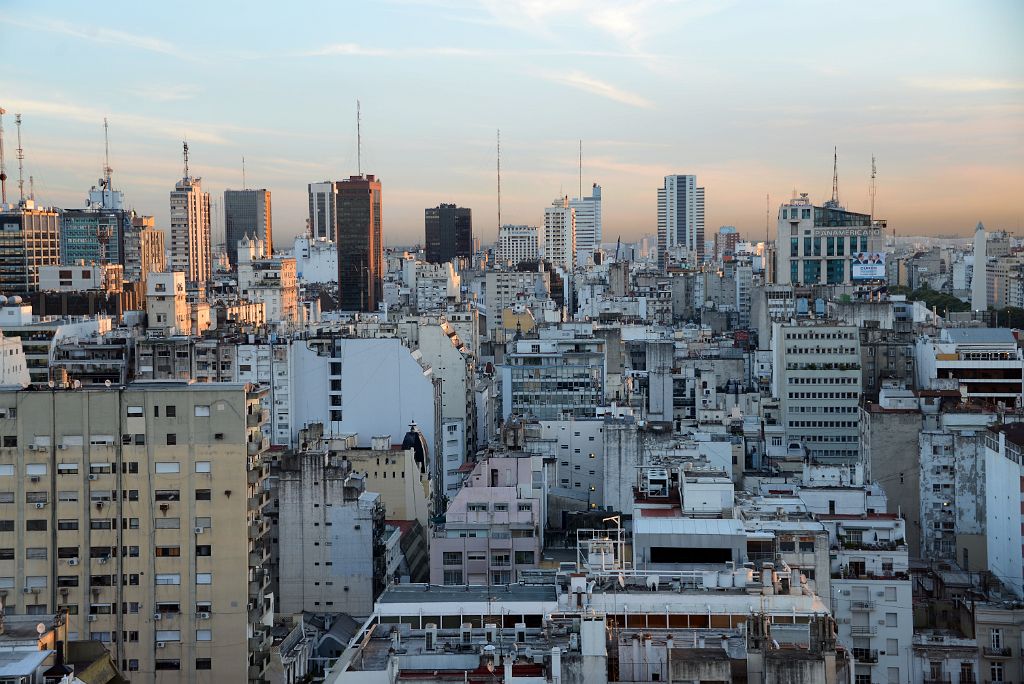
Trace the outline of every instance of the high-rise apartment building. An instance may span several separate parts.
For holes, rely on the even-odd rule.
[[[309,235],[313,238],[333,241],[337,240],[337,222],[336,218],[337,200],[337,182],[331,181],[308,184],[309,213],[308,226]]]
[[[381,215],[382,201],[382,182],[371,174],[351,177],[337,183],[337,200],[336,209],[337,223],[339,308],[346,311],[376,311],[383,297],[383,248]]]
[[[870,215],[847,211],[836,202],[829,201],[820,206],[813,205],[805,192],[780,207],[777,224],[776,255],[777,264],[776,283],[812,285],[821,284],[851,285],[857,282],[885,279],[884,232],[879,222],[874,222]]]
[[[544,213],[544,258],[555,267],[559,267],[569,272],[573,270],[576,260],[576,214],[567,197],[555,200],[550,207],[546,207]]]
[[[46,265],[60,264],[60,218],[58,210],[38,206],[30,199],[6,210],[0,210],[0,295],[24,295],[37,291],[39,284],[39,267]]]
[[[202,191],[201,178],[186,176],[176,183],[175,188],[170,194],[170,270],[185,272],[188,283],[203,285],[210,279],[212,272],[212,262],[210,219],[210,198],[208,193]]]
[[[536,261],[539,257],[538,227],[525,225],[504,225],[500,227],[496,260],[501,263],[510,263],[514,266],[526,261]]]
[[[163,231],[155,228],[154,216],[132,215],[131,220],[131,229],[125,234],[124,249],[124,277],[126,282],[145,282],[148,273],[166,271],[165,235]]]
[[[471,209],[457,206],[453,204],[441,204],[437,207],[425,209],[425,251],[426,261],[433,263],[444,263],[458,257],[471,257],[473,253],[473,238]]]
[[[697,186],[697,177],[693,175],[670,175],[665,177],[663,187],[658,190],[658,268],[664,268],[667,254],[670,261],[679,261],[685,258],[691,262],[703,260],[704,253],[705,201],[705,188]]]
[[[602,238],[601,185],[594,183],[592,187],[592,192],[590,196],[569,199],[569,205],[575,210],[575,236],[577,259],[579,263],[583,263],[601,248]]]
[[[50,391],[0,390],[0,485],[6,491],[0,523],[0,586],[6,611],[16,614],[66,613],[68,638],[102,641],[129,677],[157,683],[188,681],[262,681],[268,664],[273,597],[269,590],[267,527],[262,511],[269,497],[263,486],[268,472],[262,456],[269,443],[260,431],[268,416],[261,405],[267,391],[240,384],[165,382],[131,384],[121,387]]]
[[[233,268],[237,266],[237,253],[238,243],[246,236],[260,240],[265,251],[262,256],[270,257],[273,251],[272,244],[271,192],[265,189],[246,189],[244,190],[225,190],[224,195],[225,229],[225,244],[228,258]]]

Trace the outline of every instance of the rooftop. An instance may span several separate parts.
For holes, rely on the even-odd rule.
[[[378,599],[379,604],[457,602],[477,602],[504,601],[513,602],[536,601],[556,601],[556,591],[554,585],[524,585],[516,584],[491,586],[475,585],[444,585],[401,584],[390,586]]]
[[[1011,329],[1003,328],[948,328],[944,330],[945,337],[951,342],[958,344],[1003,344],[1016,345],[1016,340]]]

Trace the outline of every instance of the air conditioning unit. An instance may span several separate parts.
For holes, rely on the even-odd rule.
[[[90,622],[95,622],[98,616],[90,614],[89,616],[88,614],[87,621]]]
[[[36,483],[40,482],[40,477],[38,476],[32,476],[28,479],[33,483]]]
[[[107,557],[101,557],[97,559],[97,562],[100,564],[106,564],[106,563],[108,559]]]
[[[165,642],[159,641],[157,642],[156,643],[156,648],[161,649],[165,648]]]
[[[77,566],[79,563],[79,559],[75,557],[68,559],[68,565],[71,566]]]
[[[92,473],[90,473],[88,477],[89,481],[94,481],[98,479],[98,474]]]
[[[158,612],[157,612],[153,614],[153,619],[154,621],[158,621],[162,620],[162,614]]]
[[[68,448],[67,445],[63,444],[59,445],[58,444],[58,449],[62,450],[66,450]]]
[[[210,619],[211,615],[209,612],[201,612],[197,613],[197,619]]]
[[[205,528],[200,526],[201,527],[196,527],[194,530],[195,534],[201,534],[205,532]]]
[[[35,505],[36,509],[44,509],[46,505],[44,502],[37,502]]]
[[[29,587],[24,587],[23,589],[23,593],[26,594],[32,593],[33,591],[33,589]]]

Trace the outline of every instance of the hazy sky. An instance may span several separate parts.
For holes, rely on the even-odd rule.
[[[975,2],[564,0],[301,2],[0,2],[0,106],[9,111],[4,118],[9,197],[17,194],[14,112],[22,112],[26,176],[34,175],[37,199],[50,204],[79,207],[103,167],[102,118],[109,117],[114,181],[138,212],[152,214],[166,228],[169,190],[182,173],[181,140],[189,139],[192,171],[217,200],[224,189],[241,187],[241,157],[246,157],[248,186],[272,189],[275,234],[289,237],[305,227],[307,183],[356,173],[355,101],[363,102],[363,169],[383,179],[385,235],[389,243],[423,240],[423,208],[445,200],[473,208],[475,232],[486,243],[496,236],[495,130],[502,129],[503,222],[537,224],[551,199],[577,190],[577,140],[583,139],[584,185],[603,184],[605,241],[635,237],[656,230],[656,189],[667,173],[695,173],[706,187],[708,232],[730,223],[752,238],[764,235],[766,193],[773,208],[796,189],[821,202],[831,194],[832,148],[839,146],[840,199],[851,209],[867,211],[871,154],[878,158],[877,213],[901,234],[968,233],[979,219],[990,228],[1018,229],[1024,209],[1024,2]]]

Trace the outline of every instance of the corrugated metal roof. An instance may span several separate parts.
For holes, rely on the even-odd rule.
[[[680,534],[703,535],[744,535],[745,531],[740,521],[733,519],[711,519],[683,518],[635,518],[633,522],[634,534]]]
[[[947,339],[951,342],[959,344],[1017,344],[1011,330],[1006,328],[947,328],[945,332]]]

